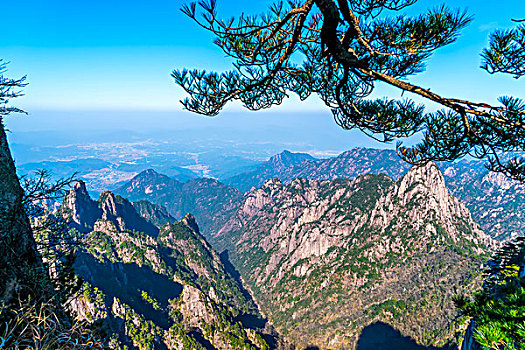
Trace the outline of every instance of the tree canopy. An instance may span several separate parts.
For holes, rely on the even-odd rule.
[[[4,116],[13,113],[25,113],[24,111],[16,107],[9,105],[9,101],[14,98],[18,97],[22,95],[21,89],[27,85],[25,81],[26,77],[15,79],[9,78],[4,75],[6,72],[7,63],[0,58],[0,122]]]
[[[400,141],[397,146],[398,154],[411,164],[422,164],[428,161],[452,161],[467,155],[488,160],[488,168],[519,180],[525,181],[525,163],[518,153],[525,151],[525,102],[517,97],[500,96],[498,105],[443,96],[426,87],[411,84],[407,78],[424,70],[426,62],[436,50],[455,41],[462,29],[470,23],[472,18],[465,12],[440,6],[412,18],[403,12],[418,0],[298,0],[273,2],[266,13],[252,16],[241,14],[236,18],[221,19],[217,13],[215,0],[192,3],[183,7],[182,11],[215,36],[215,42],[233,62],[233,70],[223,73],[184,69],[172,71],[173,78],[190,96],[181,102],[187,110],[215,117],[228,102],[238,100],[249,110],[258,110],[279,104],[293,91],[303,100],[315,92],[331,110],[338,125],[345,129],[358,129],[381,142],[388,142],[421,132],[423,136],[419,144],[408,149]],[[509,74],[515,78],[525,76],[525,25],[518,23],[514,30],[497,31],[490,36],[490,46],[482,52],[482,68],[491,74],[498,73]],[[430,113],[410,99],[367,99],[379,81],[412,93],[443,106],[440,110]]]

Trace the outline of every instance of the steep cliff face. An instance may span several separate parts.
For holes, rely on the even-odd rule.
[[[204,235],[221,227],[238,207],[242,199],[242,195],[237,189],[223,184],[217,180],[204,178],[192,179],[185,183],[181,183],[163,175],[159,174],[152,170],[148,170],[139,174],[127,183],[115,191],[133,201],[144,200],[166,207],[170,215],[177,219],[181,219],[186,213],[191,212],[196,218]]]
[[[483,162],[462,160],[454,163],[438,163],[439,167],[443,171],[446,184],[454,196],[458,197],[467,207],[476,221],[486,233],[499,240],[505,240],[525,233],[525,222],[522,217],[525,210],[525,185],[507,178],[501,174],[491,173],[486,169]],[[359,175],[372,174],[385,174],[396,180],[406,173],[411,165],[401,160],[393,150],[383,150],[363,148],[355,148],[332,158],[318,160],[312,159],[302,159],[301,161],[276,164],[270,160],[256,169],[225,180],[225,183],[233,185],[243,191],[247,191],[252,187],[260,187],[267,179],[278,177],[283,183],[288,183],[297,177],[319,180],[333,180],[339,178],[345,178],[356,179]]]
[[[93,228],[94,223],[102,213],[96,201],[92,200],[83,181],[80,181],[75,184],[73,188],[66,193],[63,203],[63,208],[67,209],[71,219],[81,231],[87,231]]]
[[[268,180],[262,187],[248,192],[241,207],[228,223],[213,236],[212,243],[223,249],[229,249],[233,261],[247,281],[265,313],[277,328],[299,344],[324,347],[355,346],[360,329],[374,321],[385,321],[422,343],[438,345],[452,339],[457,326],[453,322],[455,314],[450,298],[454,293],[471,288],[492,240],[479,229],[463,204],[449,194],[442,175],[435,164],[430,163],[425,167],[413,168],[397,182],[384,175],[364,175],[354,180],[342,179],[327,181],[296,179],[286,185],[277,179]]]
[[[139,215],[131,203],[126,199],[117,195],[116,197],[111,191],[106,191],[102,193],[97,201],[92,200],[83,181],[79,181],[75,186],[66,193],[63,202],[63,209],[64,215],[70,218],[72,222],[72,226],[83,232],[88,232],[93,230],[97,220],[102,219],[113,223],[120,231],[129,230],[136,230],[145,233],[154,237],[158,235],[159,229],[155,225]],[[148,208],[152,210],[155,208]]]
[[[41,259],[36,250],[36,246],[29,221],[23,206],[23,192],[18,179],[5,134],[2,118],[0,116],[0,304],[7,304],[19,298],[23,301],[29,294],[33,297],[45,299],[46,293],[46,288],[49,287],[46,274],[43,269]]]
[[[256,306],[237,280],[227,271],[219,257],[200,233],[194,217],[189,213],[179,222],[173,220],[156,228],[156,234],[148,232],[151,222],[139,217],[133,206],[126,200],[105,191],[97,202],[82,198],[81,184],[68,193],[64,202],[71,210],[75,209],[75,222],[92,225],[92,231],[86,232],[85,245],[78,252],[74,267],[75,271],[85,281],[81,293],[69,303],[72,312],[81,320],[98,321],[105,325],[111,335],[110,346],[114,347],[118,344],[141,348],[159,347],[172,349],[201,348],[229,349],[237,345],[244,348],[265,349],[267,345],[261,332],[239,323],[239,318],[246,315],[256,318],[260,317]],[[146,208],[149,219],[162,217],[165,210],[149,204],[143,203],[139,207]],[[86,203],[90,208],[98,208],[98,217],[91,216],[93,212],[81,206]]]

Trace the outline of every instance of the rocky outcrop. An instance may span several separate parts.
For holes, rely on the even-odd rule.
[[[83,232],[88,232],[93,230],[98,219],[112,222],[118,230],[124,231],[133,229],[145,233],[154,237],[158,235],[158,228],[138,213],[130,202],[126,199],[119,196],[115,196],[112,192],[106,191],[102,193],[97,201],[92,200],[83,181],[79,181],[75,186],[66,193],[64,199],[62,209],[64,216],[68,217],[72,222],[72,226]],[[157,207],[150,206],[144,212],[150,216],[161,217],[164,215],[162,207]],[[158,214],[154,213],[158,210]]]
[[[62,208],[65,210],[65,215],[69,217],[76,228],[82,232],[87,232],[93,229],[93,225],[97,219],[101,217],[102,211],[97,202],[92,200],[88,192],[84,181],[79,181],[74,185],[72,189],[68,190],[64,197]]]
[[[126,199],[117,195],[116,197],[111,191],[105,191],[100,196],[98,202],[102,212],[101,219],[113,222],[121,231],[128,230],[134,230],[142,232],[154,237],[158,236],[159,228],[139,215],[131,203]]]
[[[192,327],[199,327],[204,323],[211,324],[217,320],[217,315],[213,313],[213,310],[209,310],[209,306],[206,302],[206,296],[198,289],[187,284],[183,289],[180,299],[180,304],[179,309],[183,317],[185,323]]]
[[[289,338],[299,344],[326,347],[354,346],[360,330],[369,323],[379,320],[390,323],[407,335],[425,344],[441,345],[453,337],[455,311],[450,296],[473,287],[486,251],[490,250],[493,241],[479,229],[462,203],[448,193],[443,176],[435,164],[430,163],[423,167],[413,168],[397,182],[385,175],[363,175],[354,180],[342,179],[331,181],[296,179],[285,185],[280,179],[267,180],[261,188],[252,190],[245,194],[244,202],[229,222],[213,235],[212,243],[220,249],[229,249],[234,263],[253,290],[263,311],[280,331],[290,330]]]
[[[502,174],[492,173],[487,170],[482,161],[472,161],[462,160],[454,163],[444,162],[437,164],[443,172],[445,181],[452,194],[464,203],[482,229],[492,237],[502,241],[525,234],[525,221],[523,217],[525,210],[525,185],[509,179]],[[296,162],[276,162],[271,159],[256,169],[225,180],[225,183],[235,186],[244,192],[249,190],[253,187],[260,187],[268,179],[276,177],[286,184],[299,177],[320,180],[334,180],[338,178],[345,178],[356,179],[359,175],[372,174],[384,174],[396,180],[402,177],[411,166],[399,158],[394,150],[383,150],[364,148],[356,148],[345,152],[336,157],[318,160],[312,159],[301,159]],[[299,155],[292,153],[285,158],[293,158]]]
[[[82,204],[92,205],[96,203],[99,216],[94,218],[85,226],[93,229],[85,234],[85,245],[79,248],[74,265],[75,272],[85,281],[81,293],[68,302],[70,310],[80,320],[103,323],[111,335],[112,341],[133,348],[165,348],[174,349],[212,347],[216,349],[230,349],[234,346],[256,345],[256,348],[264,348],[266,343],[262,339],[260,330],[238,324],[236,317],[242,315],[259,318],[258,311],[253,301],[235,278],[229,273],[218,255],[199,232],[198,224],[192,215],[187,213],[181,221],[172,220],[156,230],[156,235],[148,231],[153,225],[140,216],[130,202],[108,191],[101,194],[97,203],[70,192],[64,205],[75,209],[77,223],[86,223]],[[167,211],[149,203],[139,204],[149,218],[162,218]],[[76,186],[73,190],[81,192],[82,186]],[[80,197],[82,202],[75,202]]]
[[[44,271],[41,259],[37,251],[29,220],[24,209],[23,198],[23,191],[20,185],[7,141],[2,119],[0,116],[0,304],[8,304],[19,297],[22,301],[30,295],[38,300],[44,299],[50,290],[45,290],[48,286],[47,275]]]
[[[382,217],[381,223],[384,227],[388,227],[389,223],[407,211],[407,206],[415,206],[414,210],[408,211],[408,219],[412,225],[424,231],[430,230],[433,234],[433,229],[425,226],[430,217],[437,220],[446,231],[454,243],[465,239],[471,241],[475,246],[486,247],[493,244],[492,240],[484,233],[474,221],[465,205],[450,194],[445,184],[444,177],[435,163],[429,162],[425,166],[412,168],[396,185],[390,195],[386,195],[378,201],[371,216],[377,218]],[[465,230],[471,231],[465,235]],[[483,253],[479,249],[477,253]],[[388,208],[387,212],[383,208]]]

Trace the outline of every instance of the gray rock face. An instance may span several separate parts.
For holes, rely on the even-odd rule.
[[[395,209],[381,213],[385,219],[382,225],[386,225],[401,214],[408,205],[416,205],[418,209],[409,211],[408,220],[419,228],[424,230],[424,223],[428,218],[433,217],[437,219],[455,243],[465,238],[477,245],[489,246],[493,243],[489,236],[485,234],[473,220],[467,208],[456,198],[451,195],[446,187],[444,177],[435,163],[430,162],[422,167],[414,167],[397,183],[392,192],[392,196],[386,196],[380,199],[372,216],[379,212],[386,207]],[[466,227],[470,232],[466,235],[464,231]],[[396,210],[396,204],[401,205]]]
[[[47,276],[43,269],[41,259],[36,250],[36,246],[29,221],[23,206],[23,191],[20,185],[8,144],[1,117],[0,118],[0,303],[8,304],[19,296],[22,300],[30,294],[39,298],[45,298],[47,291],[43,290],[46,285]]]
[[[136,230],[145,233],[154,237],[158,236],[159,228],[138,214],[132,204],[126,199],[119,196],[115,196],[112,192],[106,191],[101,194],[98,201],[92,200],[83,181],[79,181],[73,188],[66,193],[63,203],[64,215],[68,216],[72,219],[73,226],[83,232],[88,232],[94,229],[96,221],[100,219],[112,222],[118,230]],[[149,210],[155,210],[154,206]],[[159,213],[159,216],[163,215]]]
[[[185,285],[182,292],[181,299],[180,312],[182,313],[185,322],[192,327],[198,327],[204,322],[210,324],[217,319],[217,315],[213,313],[213,310],[209,310],[209,303],[206,303],[206,296],[198,289],[189,285]]]
[[[189,227],[196,233],[200,233],[200,231],[197,223],[195,218],[192,214],[188,213],[189,214],[186,214],[182,220],[182,223]]]
[[[443,162],[438,164],[444,174],[445,181],[452,194],[461,200],[471,212],[474,219],[487,234],[499,240],[504,241],[525,233],[525,185],[509,179],[502,175],[488,172],[483,162],[462,160],[454,163],[447,163]],[[372,174],[385,174],[396,180],[402,177],[410,168],[409,164],[401,160],[393,150],[384,150],[361,148],[355,148],[332,158],[316,160],[299,158],[293,153],[286,157],[292,159],[297,158],[296,162],[274,162],[273,158],[253,171],[247,172],[225,180],[225,182],[238,188],[244,192],[249,190],[253,187],[260,187],[268,179],[277,177],[286,184],[298,177],[319,180],[333,180],[339,178],[345,178],[356,179],[359,175]]]
[[[93,229],[93,225],[97,219],[101,217],[102,211],[99,207],[96,201],[92,200],[83,181],[80,181],[75,184],[73,188],[68,191],[64,197],[63,206],[67,211],[65,214],[69,216],[74,224],[74,226],[82,232],[87,232]]]
[[[385,175],[363,175],[354,180],[345,179],[319,181],[298,178],[285,185],[278,179],[267,180],[261,188],[252,190],[245,194],[244,202],[230,221],[214,234],[212,243],[223,249],[230,249],[234,263],[247,280],[265,313],[279,330],[294,329],[292,339],[300,343],[306,338],[313,338],[313,329],[324,329],[310,343],[322,347],[349,346],[355,342],[357,328],[348,328],[348,324],[365,325],[366,320],[372,321],[379,315],[365,312],[373,305],[381,305],[389,300],[403,300],[403,305],[426,298],[429,293],[436,295],[436,300],[446,300],[447,308],[433,304],[423,313],[398,311],[403,317],[384,319],[409,335],[423,342],[411,327],[417,324],[429,331],[446,330],[453,318],[454,308],[448,298],[459,290],[469,289],[466,276],[477,274],[481,254],[489,250],[493,242],[472,219],[466,207],[447,190],[443,176],[435,164],[430,163],[423,167],[413,168],[397,182]],[[429,269],[433,270],[431,274],[423,273]],[[335,336],[336,332],[347,337]]]

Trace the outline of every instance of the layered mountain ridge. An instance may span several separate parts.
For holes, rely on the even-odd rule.
[[[259,315],[256,305],[237,280],[227,270],[219,256],[200,233],[196,220],[191,214],[185,215],[181,221],[172,220],[164,209],[147,202],[132,205],[129,201],[110,192],[103,192],[98,201],[92,200],[87,193],[84,183],[80,182],[66,194],[63,206],[65,212],[70,214],[75,227],[85,231],[85,245],[79,249],[74,266],[75,271],[84,281],[82,292],[68,304],[78,319],[101,323],[111,335],[110,347],[129,346],[141,349],[159,348],[178,349],[229,349],[233,348],[256,349],[267,349],[275,338],[262,332],[265,322]],[[258,320],[259,326],[244,325],[241,321],[246,318]],[[139,215],[135,208],[145,214],[146,218]],[[158,226],[153,225],[164,221],[169,221]]]
[[[437,163],[443,173],[447,187],[464,203],[471,212],[474,218],[487,233],[499,240],[505,240],[525,233],[525,222],[522,217],[525,210],[525,185],[509,179],[503,175],[490,172],[486,169],[483,162],[462,160],[454,163]],[[410,165],[399,158],[395,151],[363,148],[356,148],[345,152],[335,157],[317,160],[297,158],[295,162],[289,162],[287,166],[273,166],[271,159],[260,167],[223,181],[243,191],[247,191],[253,187],[260,187],[267,179],[276,177],[287,183],[298,177],[319,180],[333,180],[339,178],[347,178],[354,179],[360,175],[370,174],[385,174],[397,180],[410,169]],[[292,157],[293,153],[286,156]]]
[[[206,233],[221,227],[235,209],[242,198],[240,191],[235,188],[223,184],[215,179],[205,178],[192,179],[184,183],[179,182],[164,175],[158,173],[151,169],[139,174],[114,192],[133,201],[146,200],[165,207],[170,215],[180,220],[186,213],[192,213],[196,218],[202,231]]]
[[[364,326],[377,321],[386,322],[425,345],[441,345],[452,340],[461,325],[454,323],[455,314],[451,299],[453,294],[473,288],[480,268],[493,242],[472,219],[466,207],[448,193],[443,176],[435,164],[429,163],[425,167],[413,168],[397,182],[385,175],[363,175],[354,180],[345,179],[327,180],[296,179],[287,184],[278,179],[267,180],[261,188],[252,190],[245,194],[243,203],[229,222],[210,239],[218,249],[228,249],[232,260],[246,280],[264,312],[277,329],[298,344],[318,346],[322,348],[354,347]]]
[[[298,177],[319,180],[334,180],[340,178],[356,179],[359,175],[372,174],[385,174],[396,180],[409,170],[410,165],[400,159],[394,151],[362,148],[356,148],[343,153],[336,157],[325,159],[316,159],[303,153],[282,152],[254,170],[224,179],[224,184],[212,179],[194,179],[183,184],[166,176],[157,173],[152,170],[144,171],[115,192],[134,201],[144,199],[167,207],[171,215],[179,219],[187,212],[192,212],[197,218],[205,236],[217,231],[242,202],[241,191],[245,192],[254,187],[259,188],[266,180],[276,177],[286,184]],[[483,230],[494,238],[504,241],[525,233],[525,222],[523,218],[525,211],[525,185],[507,178],[503,175],[489,172],[481,161],[471,161],[464,160],[454,163],[437,163],[444,175],[447,188],[466,205]]]
[[[168,215],[180,214],[180,208],[187,208],[189,212],[200,212],[206,223],[201,232],[216,250],[227,252],[264,314],[286,339],[301,346],[318,346],[322,348],[354,348],[370,325],[379,322],[392,326],[421,344],[437,346],[455,342],[464,324],[455,319],[455,309],[451,302],[452,295],[472,290],[480,281],[481,267],[495,243],[482,231],[475,221],[480,221],[484,229],[493,236],[502,239],[513,234],[499,221],[500,226],[486,227],[500,220],[498,215],[510,207],[504,220],[516,220],[519,216],[520,198],[497,200],[504,193],[519,192],[520,186],[486,172],[481,163],[463,161],[452,164],[428,164],[424,167],[410,169],[393,151],[356,149],[325,161],[287,152],[272,159],[263,170],[257,169],[236,178],[251,189],[243,195],[236,189],[212,179],[196,179],[183,184],[151,171],[143,172],[119,189],[119,193],[130,196],[135,200],[146,199],[172,207]],[[261,178],[266,180],[261,186],[256,187]],[[515,228],[519,229],[521,224],[518,220]],[[481,215],[485,209],[490,215]]]

